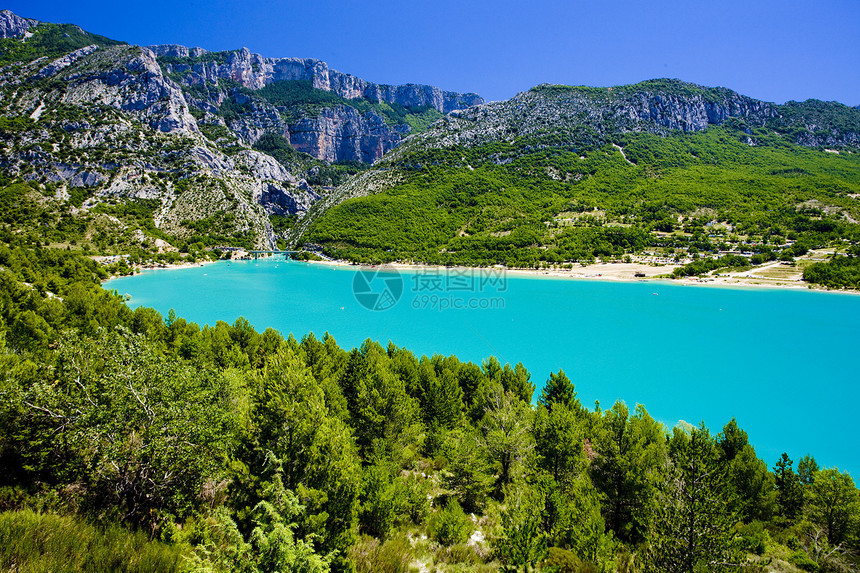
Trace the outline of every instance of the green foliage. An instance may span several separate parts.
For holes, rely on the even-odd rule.
[[[362,506],[359,518],[359,525],[361,532],[384,540],[389,537],[398,518],[406,514],[407,506],[406,492],[402,479],[393,477],[387,464],[378,463],[368,467],[365,471],[362,500]]]
[[[301,571],[309,573],[328,573],[331,556],[322,557],[314,553],[313,542],[309,539],[295,539],[293,531],[296,526],[292,521],[300,516],[304,509],[293,492],[285,488],[281,478],[280,461],[269,453],[266,460],[274,466],[274,479],[264,493],[264,499],[257,504],[252,513],[254,526],[246,541],[224,507],[219,507],[214,516],[214,522],[211,526],[213,541],[196,547],[188,570],[194,573],[227,572],[254,573],[275,573],[281,571]]]
[[[247,102],[241,104],[237,102],[235,98],[226,98],[221,104],[219,108],[219,113],[227,124],[229,124],[237,120],[241,116],[247,113],[251,109]]]
[[[492,384],[486,395],[485,413],[480,423],[481,443],[486,450],[490,460],[494,463],[497,475],[496,491],[500,492],[513,481],[527,455],[534,447],[534,436],[529,432],[532,412],[528,404],[522,401],[510,391],[505,392],[501,385]]]
[[[359,463],[350,429],[339,419],[331,416],[325,392],[306,367],[291,350],[282,347],[267,363],[255,384],[254,408],[251,414],[255,445],[243,456],[247,467],[242,478],[249,486],[258,482],[265,467],[265,453],[269,451],[282,460],[284,484],[296,491],[306,507],[305,516],[299,523],[299,532],[319,536],[322,551],[346,551],[353,541],[353,529],[356,524],[361,476]],[[254,506],[259,495],[250,490],[243,511]]]
[[[362,536],[350,550],[349,557],[355,564],[355,572],[360,573],[411,573],[415,570],[410,566],[415,553],[409,540],[402,536],[398,536],[382,542],[377,539],[367,536]]]
[[[544,498],[543,529],[547,536],[547,544],[569,549],[576,558],[583,562],[583,567],[597,571],[607,571],[612,570],[618,543],[608,531],[601,513],[599,494],[585,475],[561,484],[545,476],[538,478],[537,483]]]
[[[323,164],[322,162],[318,162],[312,157],[306,154],[296,151],[291,145],[288,139],[280,135],[273,133],[264,133],[253,146],[252,148],[270,155],[286,167],[295,171],[299,171],[305,169],[307,165],[312,165],[315,163]]]
[[[85,32],[75,25],[64,24],[41,23],[30,31],[33,35],[24,42],[19,38],[6,38],[0,39],[0,65],[5,65],[17,61],[28,62],[43,56],[53,59],[75,50],[94,44],[104,47],[125,44],[102,36]]]
[[[539,466],[552,475],[554,480],[560,484],[567,484],[585,470],[586,462],[583,440],[584,440],[582,423],[578,416],[578,411],[574,411],[563,402],[555,402],[551,410],[542,405],[538,407],[534,416],[533,431],[536,446],[535,450],[539,457]]]
[[[751,521],[753,522],[741,524],[737,529],[738,542],[743,550],[760,556],[764,554],[767,549],[767,544],[771,538],[762,521]]]
[[[84,489],[82,496],[94,510],[107,512],[134,524],[158,524],[166,515],[187,516],[195,506],[206,479],[217,478],[217,470],[231,445],[232,419],[228,416],[229,398],[217,377],[155,356],[140,337],[121,331],[99,331],[94,339],[83,339],[73,334],[61,338],[53,367],[55,378],[50,383],[36,382],[22,390],[20,425],[37,431],[24,434],[31,445],[26,459],[41,473],[57,479],[64,474],[77,477]],[[204,417],[209,421],[205,425],[198,422]]]
[[[848,473],[840,472],[835,468],[828,468],[815,473],[810,489],[808,509],[812,521],[823,529],[831,546],[837,546],[847,541],[853,534],[852,527],[856,528],[860,521],[860,493],[855,486],[852,478]]]
[[[690,276],[706,274],[713,270],[726,268],[729,269],[736,269],[749,267],[752,262],[749,258],[738,255],[727,255],[719,258],[698,260],[683,266],[676,268],[673,272],[673,276],[677,278],[686,276]]]
[[[562,404],[572,411],[578,412],[581,407],[579,401],[576,397],[576,392],[573,384],[561,369],[558,373],[551,373],[538,399],[538,404],[546,407],[551,410],[554,404]]]
[[[19,116],[13,117],[0,116],[0,136],[4,137],[8,134],[18,134],[29,130],[33,128],[35,124],[29,117],[23,117]],[[0,40],[1,42],[6,40]]]
[[[508,492],[506,508],[501,515],[500,530],[494,541],[495,550],[507,570],[528,572],[532,570],[532,566],[541,562],[547,555],[546,535],[541,530],[541,513],[544,509],[540,494],[529,488],[522,487]]]
[[[777,497],[777,502],[778,512],[780,516],[789,521],[793,521],[802,508],[803,496],[800,479],[793,469],[793,461],[788,457],[787,453],[784,452],[773,468]]]
[[[789,561],[801,569],[809,572],[816,573],[821,570],[820,565],[815,561],[804,551],[796,551],[789,556]]]
[[[643,407],[637,406],[635,414],[631,417],[627,406],[619,400],[610,410],[605,411],[597,422],[591,443],[597,455],[591,469],[591,476],[595,486],[601,495],[603,512],[607,527],[621,540],[639,542],[643,540],[650,525],[651,513],[666,457],[663,426],[649,416]]]
[[[843,288],[860,289],[860,256],[835,256],[830,261],[814,263],[804,268],[803,277],[805,281],[820,284],[829,288]]]
[[[734,510],[746,521],[771,519],[776,510],[776,499],[774,477],[768,470],[767,465],[756,456],[754,448],[749,444],[746,432],[739,428],[737,422],[733,419],[723,427],[723,432],[716,438],[721,450],[721,457],[728,466],[727,480],[733,490],[732,505]]]
[[[11,571],[66,573],[80,572],[93,573],[124,572],[135,573],[180,571],[183,567],[184,558],[181,548],[150,540],[144,532],[131,532],[116,524],[109,524],[98,527],[78,518],[26,510],[0,513],[0,569]]]
[[[660,501],[655,507],[656,513],[648,537],[647,562],[650,570],[674,573],[692,573],[696,571],[717,571],[730,570],[735,556],[732,526],[735,521],[730,509],[725,479],[725,468],[720,464],[717,448],[707,430],[703,426],[686,432],[676,427],[669,443],[672,465],[660,487]]]
[[[251,250],[254,246],[254,237],[248,232],[239,235],[234,232],[236,225],[236,216],[233,212],[226,210],[220,210],[205,218],[194,220],[183,219],[180,223],[192,233],[187,239],[188,243],[200,242],[205,245],[212,245],[229,244]]]
[[[449,356],[419,357],[405,349],[368,342],[348,352],[328,336],[285,339],[272,329],[258,333],[244,318],[201,328],[171,313],[165,318],[151,308],[128,309],[117,295],[98,288],[104,273],[95,262],[71,251],[42,248],[7,232],[0,250],[0,508],[36,507],[73,513],[107,524],[95,529],[79,518],[22,513],[0,514],[0,558],[36,564],[31,570],[99,570],[116,569],[224,571],[408,571],[420,561],[445,570],[546,569],[594,571],[632,571],[652,567],[668,571],[719,570],[721,562],[745,563],[738,551],[785,558],[785,542],[804,567],[843,571],[851,559],[840,552],[857,547],[858,490],[848,474],[819,467],[812,456],[803,457],[795,474],[787,454],[769,472],[734,419],[713,439],[704,427],[671,435],[640,406],[631,414],[621,401],[607,411],[584,411],[563,371],[551,374],[536,406],[529,371],[491,358],[478,365]],[[16,202],[25,205],[35,187],[17,184],[2,188],[0,206],[14,217]],[[104,213],[134,222],[155,207],[146,202],[105,207]],[[475,526],[490,542],[464,543]],[[141,530],[133,534],[115,525],[123,521]],[[431,511],[428,496],[448,503]],[[423,531],[447,547],[418,539]]]
[[[598,569],[585,563],[572,552],[568,550],[556,547],[549,547],[547,556],[542,565],[542,570],[546,570],[555,573],[596,573]]]
[[[356,429],[356,441],[365,457],[371,452],[393,452],[401,438],[418,422],[418,405],[416,400],[407,394],[404,381],[393,373],[389,361],[384,349],[377,343],[367,340],[360,348],[352,351],[340,382],[346,399],[353,424]]]
[[[467,147],[430,149],[408,144],[378,166],[397,173],[399,183],[378,193],[344,201],[315,219],[303,239],[323,245],[329,255],[361,262],[411,260],[439,264],[506,265],[525,267],[617,257],[649,248],[691,248],[712,254],[728,236],[710,237],[704,226],[713,221],[728,223],[740,234],[794,236],[801,246],[823,246],[838,239],[860,240],[860,227],[841,216],[797,208],[813,198],[856,219],[860,212],[848,195],[860,192],[857,176],[860,158],[857,154],[833,154],[787,145],[745,145],[729,127],[712,127],[703,132],[662,136],[630,132],[619,139],[628,160],[605,142],[575,150],[560,143],[550,145],[518,140]],[[679,215],[686,218],[690,233],[665,236],[655,231],[677,226]],[[683,271],[695,274],[714,269],[709,261]],[[726,257],[722,266],[750,262]]]
[[[443,546],[448,546],[467,542],[473,530],[473,523],[456,499],[449,499],[445,507],[438,510],[433,516],[428,525],[431,537]]]
[[[822,134],[829,138],[835,136],[841,136],[856,131],[860,116],[860,109],[833,102],[825,102],[818,100],[811,99],[803,102],[790,101],[779,107],[780,115],[769,122],[767,125],[788,136],[794,136],[796,143],[803,138],[800,126],[809,126],[816,130],[816,135]]]
[[[211,141],[215,142],[222,139],[230,141],[235,141],[236,138],[230,130],[224,126],[219,124],[203,123],[199,123],[198,125],[202,134]]]
[[[331,106],[341,104],[346,100],[332,91],[314,88],[312,80],[297,80],[293,81],[280,81],[271,83],[253,92],[276,106],[291,107],[304,105],[311,106]]]
[[[479,438],[467,430],[457,429],[449,433],[441,451],[448,463],[442,474],[442,480],[444,484],[455,496],[466,511],[473,512],[482,512],[493,484],[493,479],[487,452],[480,444]]]

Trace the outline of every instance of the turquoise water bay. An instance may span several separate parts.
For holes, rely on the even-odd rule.
[[[372,311],[373,297],[357,300],[353,292],[357,267],[316,265],[282,260],[263,260],[213,264],[189,269],[146,271],[140,275],[112,280],[104,286],[130,296],[130,306],[152,306],[166,316],[169,310],[201,325],[245,317],[260,331],[269,326],[300,338],[309,332],[330,333],[343,348],[352,348],[368,338],[408,348],[417,354],[455,354],[462,360],[478,362],[493,354],[503,362],[523,362],[540,390],[550,372],[563,369],[574,382],[583,405],[591,407],[597,399],[605,409],[621,398],[631,407],[641,402],[652,416],[671,427],[681,420],[696,424],[703,420],[715,434],[734,415],[762,458],[771,467],[784,450],[795,460],[811,452],[823,466],[836,466],[860,477],[860,447],[857,443],[857,409],[860,398],[857,352],[860,341],[860,296],[803,291],[686,286],[662,282],[610,282],[519,276],[435,276],[419,271],[365,278],[371,294],[384,292],[387,278],[402,282],[402,293],[394,285],[388,292],[400,300],[385,310]],[[393,298],[377,300],[377,308],[391,305]]]

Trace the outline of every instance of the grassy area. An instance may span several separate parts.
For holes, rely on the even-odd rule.
[[[29,510],[0,513],[0,570],[34,573],[111,572],[158,573],[179,571],[184,562],[181,550],[177,547],[150,540],[144,532],[131,532],[116,524],[105,527],[96,526],[74,517],[37,513]]]

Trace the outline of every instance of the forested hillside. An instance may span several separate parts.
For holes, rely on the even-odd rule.
[[[0,568],[12,570],[149,571],[490,571],[501,570],[588,571],[719,571],[743,567],[757,571],[845,571],[857,569],[860,494],[849,474],[817,465],[815,458],[761,460],[733,419],[720,429],[662,426],[642,408],[618,402],[608,409],[586,407],[578,402],[574,383],[562,372],[536,373],[489,358],[481,364],[463,363],[454,356],[417,357],[407,349],[368,341],[354,350],[341,349],[331,337],[286,338],[271,329],[258,333],[244,320],[204,327],[142,307],[131,311],[116,294],[101,290],[98,280],[105,272],[91,259],[6,237],[0,252],[0,320],[3,350],[0,397]]]
[[[323,245],[330,256],[364,262],[407,260],[437,264],[504,265],[537,269],[615,259],[646,252],[683,262],[710,258],[712,271],[727,253],[759,255],[761,260],[793,260],[811,249],[828,247],[843,251],[860,240],[860,156],[857,152],[860,112],[840,104],[809,101],[779,106],[745,98],[730,91],[663,80],[607,89],[541,86],[511,99],[450,114],[425,133],[412,138],[313,208],[302,240]],[[856,286],[856,282],[833,280],[829,286]],[[701,266],[691,266],[687,274],[701,273]]]
[[[586,405],[577,400],[576,384],[562,372],[532,372],[490,357],[478,364],[373,342],[347,350],[325,333],[306,333],[300,340],[269,329],[259,332],[245,319],[205,327],[143,307],[132,310],[102,280],[145,263],[189,262],[221,256],[221,249],[315,243],[331,256],[358,261],[549,267],[618,259],[648,250],[689,264],[675,271],[680,277],[779,258],[788,262],[822,246],[840,254],[806,267],[807,279],[827,286],[860,288],[858,110],[827,102],[768,104],[727,91],[662,80],[607,89],[540,86],[506,102],[468,107],[481,98],[418,85],[384,86],[336,72],[318,60],[270,59],[242,50],[214,53],[177,46],[137,47],[92,35],[73,25],[45,24],[0,10],[0,439],[0,571],[372,572],[552,571],[556,572],[853,571],[860,569],[860,493],[849,473],[819,465],[812,452],[800,459],[760,459],[735,419],[718,428],[662,425],[636,404]]]

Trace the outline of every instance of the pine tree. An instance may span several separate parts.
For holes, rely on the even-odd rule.
[[[688,432],[676,428],[670,443],[670,465],[654,508],[655,514],[649,535],[646,564],[651,570],[666,573],[692,573],[696,571],[718,571],[728,568],[735,557],[732,548],[732,528],[734,521],[726,481],[726,469],[720,461],[716,446],[703,425]]]

